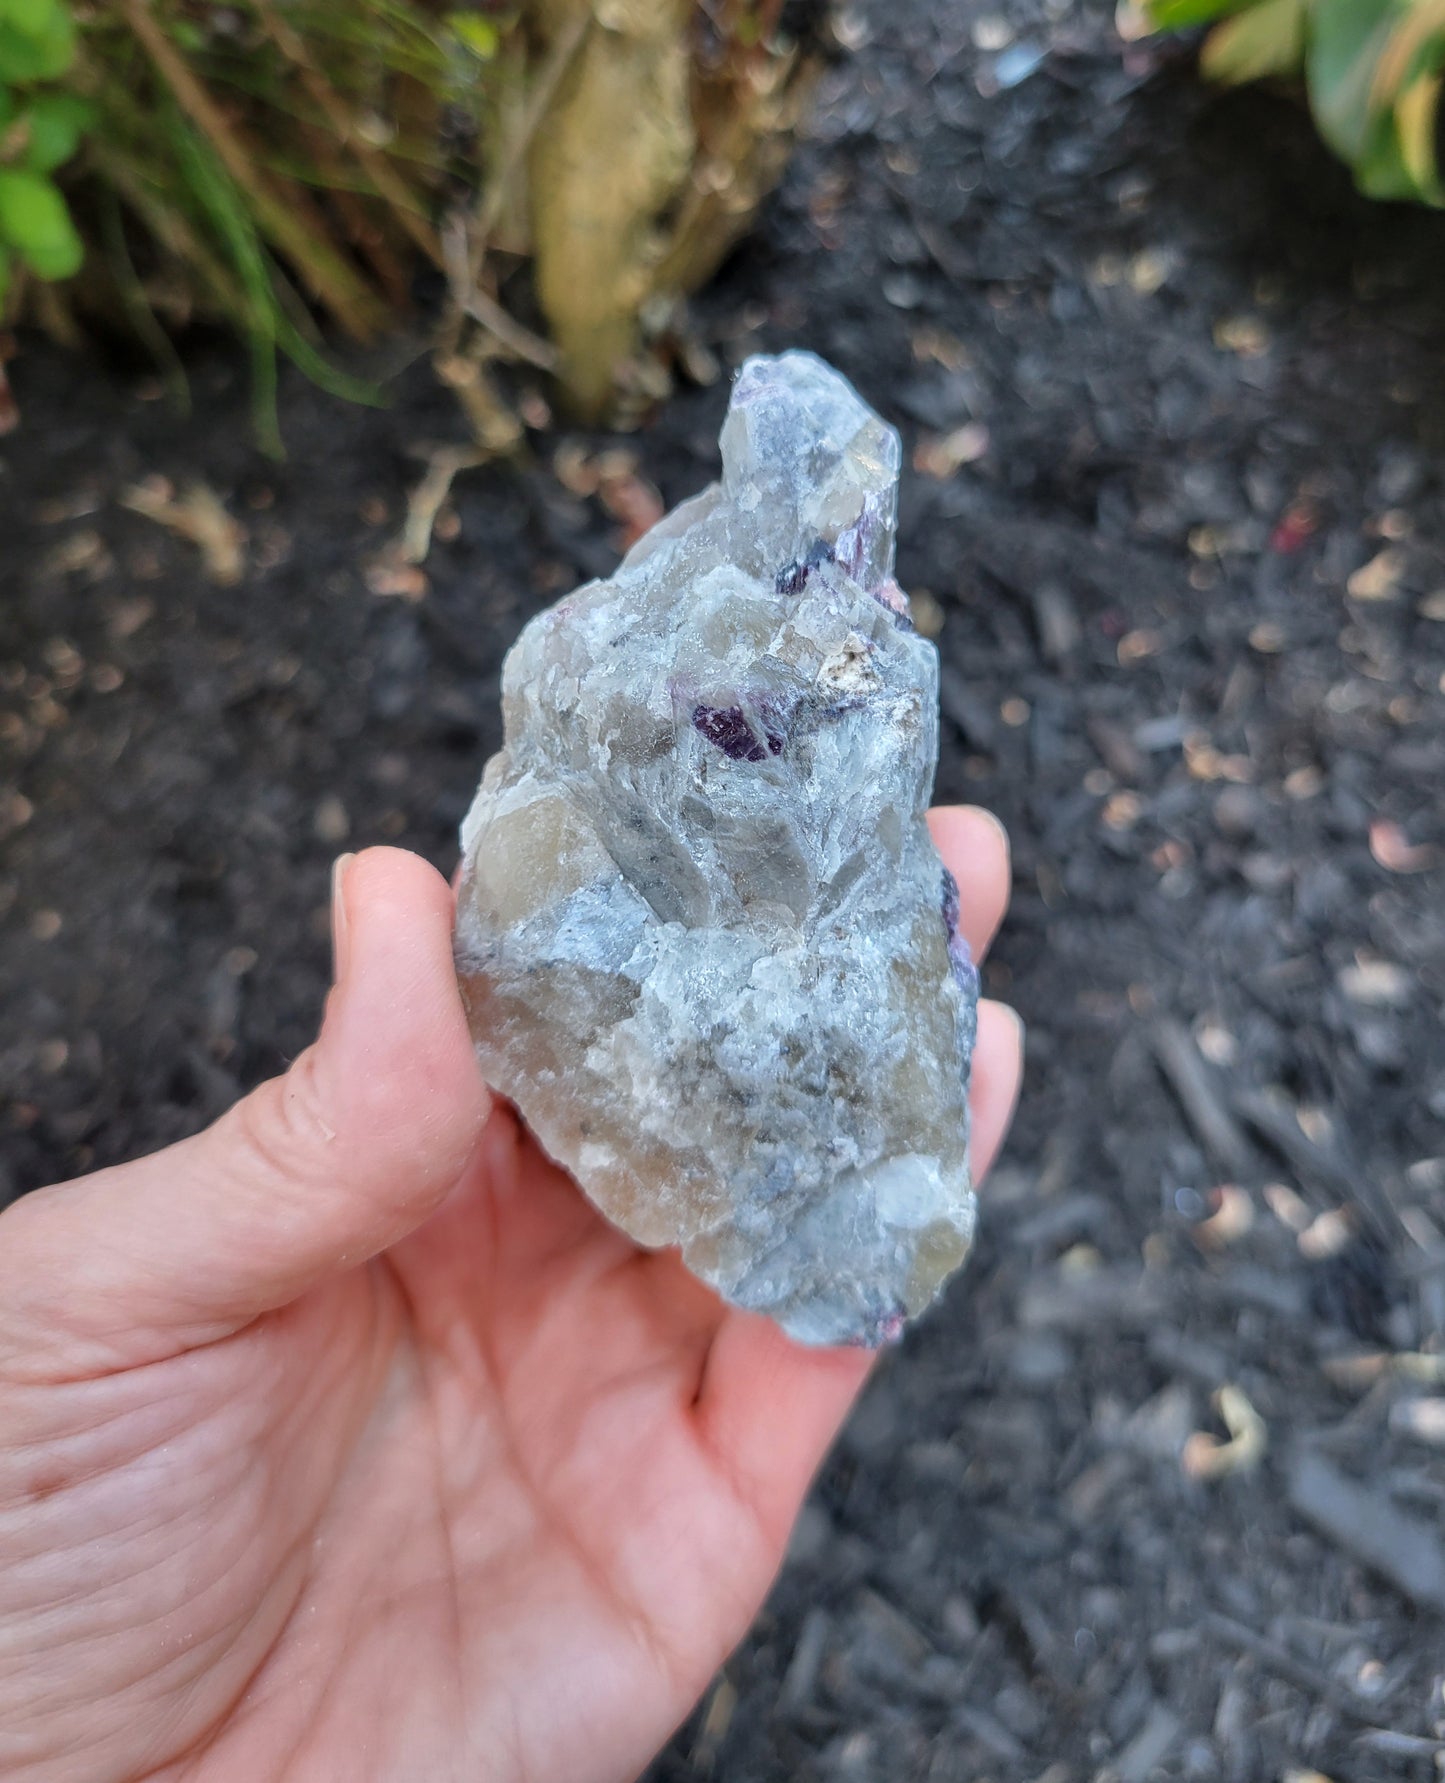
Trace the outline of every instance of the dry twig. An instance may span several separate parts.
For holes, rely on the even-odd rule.
[[[178,500],[168,480],[154,476],[122,493],[120,504],[148,518],[195,544],[201,551],[210,579],[226,587],[238,583],[244,574],[246,531],[227,511],[219,497],[204,483],[194,482]]]

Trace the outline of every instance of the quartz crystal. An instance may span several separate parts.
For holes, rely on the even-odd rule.
[[[801,1342],[876,1344],[894,1336],[965,1256],[973,1225],[966,1095],[978,978],[957,930],[958,896],[924,823],[937,754],[937,653],[913,629],[892,572],[900,441],[835,371],[808,353],[749,359],[738,376],[721,438],[723,479],[661,520],[608,580],[589,583],[531,621],[506,659],[503,678],[504,747],[491,760],[465,825],[456,943],[459,976],[483,1072],[607,1217],[646,1247],[679,1246],[686,1265],[733,1303],[768,1314]]]

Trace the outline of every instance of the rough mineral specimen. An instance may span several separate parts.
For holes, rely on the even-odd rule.
[[[645,1246],[680,1245],[686,1265],[735,1303],[767,1313],[802,1342],[875,1344],[894,1336],[966,1254],[975,1214],[968,1167],[966,1087],[976,1019],[977,976],[956,928],[958,897],[923,821],[937,756],[936,651],[913,631],[892,572],[899,437],[819,358],[796,351],[743,366],[722,433],[723,480],[675,510],[635,546],[612,579],[583,587],[528,624],[503,669],[504,737],[465,823],[456,948],[459,974],[483,1071],[607,1216]]]

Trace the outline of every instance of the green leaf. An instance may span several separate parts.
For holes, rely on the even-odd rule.
[[[46,57],[35,41],[0,19],[0,84],[16,85],[47,77]]]
[[[373,381],[356,377],[331,363],[326,357],[309,343],[290,320],[283,315],[279,321],[278,344],[282,350],[310,380],[329,393],[356,405],[377,408],[388,406],[385,392]]]
[[[49,179],[23,169],[0,169],[0,235],[39,277],[50,281],[72,276],[81,266],[85,252],[60,192]]]
[[[1180,30],[1235,14],[1258,4],[1260,0],[1145,0],[1145,13],[1151,26],[1158,31]]]
[[[447,24],[455,36],[480,60],[491,60],[496,54],[500,44],[501,34],[498,25],[492,20],[478,13],[466,12],[452,12],[447,15]]]
[[[1367,148],[1355,164],[1356,184],[1366,196],[1383,200],[1406,200],[1420,197],[1418,187],[1405,161],[1393,114],[1385,111],[1375,121]]]
[[[1378,59],[1372,77],[1372,102],[1381,106],[1398,105],[1405,93],[1423,76],[1435,73],[1445,64],[1445,0],[1407,0],[1403,10],[1399,12],[1388,43]]]
[[[1264,0],[1260,3],[1214,27],[1201,50],[1201,69],[1209,77],[1227,84],[1238,84],[1262,78],[1296,73],[1304,56],[1305,0]]]
[[[1403,162],[1419,196],[1437,205],[1445,201],[1445,188],[1441,181],[1437,150],[1442,81],[1438,75],[1420,77],[1396,101],[1396,117]]]
[[[33,98],[23,114],[28,133],[26,145],[21,156],[21,164],[32,171],[43,173],[53,171],[71,158],[77,149],[81,137],[93,120],[93,108],[82,99],[67,93],[43,93]]]
[[[1379,156],[1392,133],[1387,113],[1383,116],[1371,100],[1376,65],[1389,40],[1397,15],[1396,0],[1319,0],[1312,11],[1306,65],[1311,107],[1321,134],[1333,150],[1362,173],[1363,164]]]
[[[24,35],[34,38],[42,37],[53,27],[56,14],[64,10],[57,0],[0,0],[0,21],[11,24]]]
[[[69,10],[52,3],[40,10],[33,20],[16,16],[17,0],[0,0],[0,83],[16,84],[57,78],[69,67],[75,48],[75,29]]]

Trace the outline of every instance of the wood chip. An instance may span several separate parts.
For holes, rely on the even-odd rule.
[[[565,440],[555,450],[552,461],[552,472],[558,483],[571,494],[584,498],[596,494],[600,481],[600,476],[595,462],[582,443],[574,440]]]
[[[1098,715],[1091,715],[1085,719],[1085,727],[1090,740],[1111,774],[1125,782],[1135,782],[1143,778],[1148,768],[1144,755],[1125,729]]]
[[[944,609],[932,592],[925,588],[917,588],[908,593],[909,615],[914,625],[921,635],[931,638],[938,636],[942,631],[946,618]]]
[[[316,838],[329,846],[337,846],[347,838],[351,830],[350,818],[340,798],[333,794],[324,796],[319,802],[313,815],[312,826]]]
[[[1389,1420],[1391,1429],[1434,1447],[1445,1448],[1445,1398],[1431,1397],[1403,1400],[1392,1407]]]
[[[1314,1217],[1297,1238],[1298,1247],[1302,1255],[1310,1261],[1319,1262],[1343,1253],[1353,1241],[1357,1232],[1357,1222],[1351,1208],[1344,1207],[1325,1211]]]
[[[429,578],[419,565],[405,560],[399,549],[394,547],[374,558],[364,569],[365,583],[372,594],[383,597],[395,597],[414,602],[423,599],[429,591]]]
[[[1182,1725],[1178,1716],[1164,1704],[1156,1701],[1152,1706],[1139,1730],[1115,1758],[1113,1768],[1122,1783],[1144,1783],[1168,1755],[1179,1735]]]
[[[1188,1031],[1174,1018],[1163,1018],[1150,1029],[1150,1041],[1161,1070],[1178,1097],[1193,1130],[1205,1148],[1231,1175],[1246,1175],[1250,1160],[1250,1149],[1243,1132],[1228,1107],[1211,1068],[1206,1065]]]
[[[1197,1244],[1204,1250],[1219,1250],[1237,1241],[1252,1230],[1255,1220],[1255,1206],[1248,1191],[1232,1183],[1214,1188],[1209,1197],[1213,1210],[1209,1216],[1195,1224],[1191,1234]]]
[[[138,596],[117,601],[107,615],[106,628],[110,637],[118,641],[131,637],[148,623],[155,613],[155,602],[146,596]]]
[[[981,422],[969,422],[942,436],[935,436],[919,442],[912,456],[913,468],[921,474],[937,480],[946,480],[964,466],[977,462],[987,453],[990,443],[989,429]]]
[[[1369,830],[1369,845],[1371,854],[1378,865],[1390,872],[1405,874],[1428,870],[1435,865],[1439,857],[1438,850],[1428,846],[1411,844],[1401,826],[1391,820],[1379,819],[1371,823]]]
[[[1152,296],[1163,287],[1178,263],[1178,257],[1172,249],[1150,249],[1143,250],[1134,256],[1127,266],[1128,283],[1137,296]]]
[[[791,1716],[806,1708],[810,1702],[831,1632],[831,1621],[827,1612],[815,1605],[806,1614],[779,1693],[779,1705],[784,1714]]]
[[[652,483],[630,471],[620,476],[600,476],[598,494],[608,513],[621,522],[616,543],[624,553],[650,530],[663,516],[664,506],[660,493]]]
[[[1322,1371],[1336,1385],[1349,1391],[1363,1392],[1391,1373],[1415,1385],[1445,1386],[1445,1354],[1430,1352],[1400,1352],[1376,1351],[1330,1357],[1321,1363]]]
[[[1018,1316],[1021,1326],[1034,1329],[1087,1330],[1100,1325],[1121,1324],[1137,1328],[1165,1315],[1172,1303],[1167,1284],[1154,1272],[1122,1265],[1098,1267],[1088,1270],[1068,1266],[1067,1258],[1055,1269],[1030,1281],[1018,1299]]]
[[[1291,800],[1302,801],[1318,796],[1325,786],[1325,776],[1317,765],[1307,764],[1291,771],[1283,780],[1283,791]]]
[[[1159,655],[1165,648],[1165,641],[1161,633],[1149,628],[1140,628],[1124,633],[1117,645],[1117,660],[1123,668]]]
[[[1358,1194],[1360,1185],[1356,1174],[1335,1148],[1308,1135],[1302,1123],[1302,1111],[1280,1091],[1237,1090],[1230,1096],[1233,1112],[1286,1159],[1306,1183],[1313,1181],[1338,1189],[1350,1197]]]
[[[1377,1704],[1321,1672],[1278,1642],[1227,1616],[1211,1610],[1204,1610],[1201,1619],[1205,1631],[1219,1641],[1252,1657],[1279,1676],[1338,1711],[1357,1720],[1372,1720],[1377,1712]]]
[[[1259,318],[1246,315],[1222,319],[1216,324],[1213,332],[1215,346],[1243,358],[1261,357],[1269,349],[1271,338],[1268,328]]]
[[[1236,1473],[1250,1471],[1260,1463],[1267,1446],[1267,1426],[1240,1387],[1228,1383],[1214,1394],[1213,1399],[1220,1416],[1230,1434],[1226,1443],[1207,1432],[1197,1431],[1190,1435],[1183,1448],[1181,1463],[1186,1476],[1201,1481],[1213,1481]]]
[[[991,707],[975,693],[964,676],[949,662],[943,661],[939,668],[940,703],[943,714],[976,749],[991,751],[997,734],[997,726]]]
[[[1394,599],[1398,582],[1405,566],[1404,553],[1395,547],[1387,547],[1349,576],[1345,587],[1351,599],[1370,602]]]
[[[718,1679],[708,1700],[691,1754],[694,1769],[705,1776],[711,1775],[738,1704],[737,1691],[725,1674]]]
[[[1067,589],[1059,582],[1044,582],[1033,589],[1031,598],[1042,650],[1047,661],[1056,665],[1072,657],[1082,643],[1082,628],[1076,607]]]
[[[1339,987],[1351,1001],[1367,1007],[1398,1008],[1407,1006],[1412,1000],[1415,982],[1412,974],[1398,964],[1384,960],[1366,958],[1341,971],[1338,976]]]
[[[1445,1549],[1434,1526],[1403,1512],[1390,1497],[1350,1478],[1320,1456],[1306,1450],[1297,1455],[1288,1474],[1288,1497],[1293,1508],[1331,1542],[1388,1581],[1413,1602],[1430,1609],[1445,1612]]]
[[[913,358],[920,363],[936,363],[951,371],[966,369],[972,362],[968,349],[958,337],[939,328],[925,325],[914,330],[909,338]]]
[[[93,580],[109,572],[113,565],[113,560],[100,534],[92,528],[81,528],[62,539],[46,554],[41,566],[42,574],[55,575],[86,573]]]

